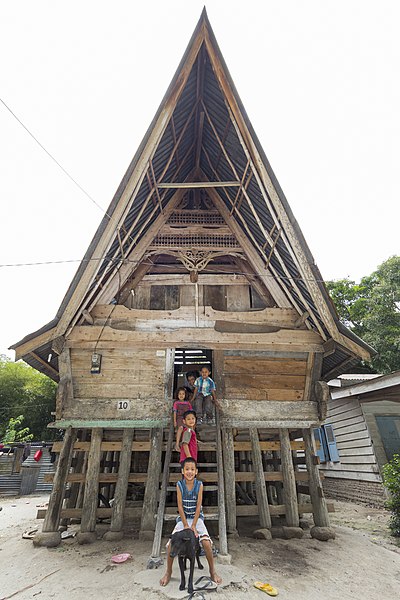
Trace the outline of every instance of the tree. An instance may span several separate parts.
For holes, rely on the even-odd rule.
[[[10,418],[3,440],[3,444],[9,444],[15,442],[27,442],[33,440],[33,434],[29,434],[29,427],[19,429],[21,426],[24,419],[23,415],[19,415],[18,417],[14,418]]]
[[[53,430],[47,428],[47,424],[53,420],[51,413],[55,407],[55,401],[56,385],[52,380],[21,361],[16,363],[12,362],[5,356],[0,356],[0,441],[4,436],[11,418],[16,419],[22,415],[24,416],[24,423],[33,435],[33,439],[40,440],[50,440],[54,438]]]
[[[328,282],[327,287],[342,322],[377,351],[377,355],[373,357],[369,365],[375,372],[388,373],[400,369],[400,256],[393,256],[379,266],[371,275],[363,277],[359,285],[348,279]]]

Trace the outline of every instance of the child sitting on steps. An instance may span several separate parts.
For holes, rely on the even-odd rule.
[[[192,529],[196,536],[200,538],[200,543],[203,547],[208,562],[210,575],[211,580],[217,584],[221,584],[222,580],[215,571],[215,567],[212,549],[212,543],[206,527],[204,523],[204,516],[202,510],[203,484],[196,477],[198,473],[196,461],[191,457],[187,457],[182,464],[182,471],[183,479],[177,482],[177,501],[179,516],[175,527],[173,533],[186,529]],[[167,548],[167,566],[165,574],[160,581],[160,585],[164,587],[168,584],[171,578],[173,562],[174,558],[170,556],[170,545],[168,541]]]
[[[185,412],[183,416],[183,425],[179,428],[177,432],[175,450],[180,452],[180,460],[181,464],[188,457],[190,457],[197,461],[198,450],[197,443],[197,439],[195,430],[196,424],[196,414],[193,409]]]
[[[218,406],[216,395],[216,387],[214,382],[210,375],[210,369],[206,366],[201,367],[201,375],[196,379],[193,394],[193,402],[198,424],[205,422],[210,423],[214,423],[214,409],[213,404]]]

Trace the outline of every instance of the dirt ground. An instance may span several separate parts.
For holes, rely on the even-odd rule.
[[[219,598],[230,600],[266,598],[267,596],[251,587],[255,580],[267,581],[279,589],[279,597],[294,600],[393,600],[400,595],[400,549],[389,536],[386,525],[389,516],[385,511],[348,503],[336,503],[336,512],[331,516],[337,535],[335,541],[321,542],[312,539],[307,531],[302,540],[283,540],[261,541],[243,535],[237,540],[230,541],[231,567],[216,564],[228,587],[206,593],[206,599]],[[0,500],[0,600],[11,598],[46,600],[64,598],[71,600],[88,600],[104,598],[108,600],[159,600],[165,598],[182,598],[186,595],[178,592],[178,575],[175,569],[170,584],[165,588],[159,588],[158,581],[163,573],[162,569],[147,571],[146,566],[151,550],[151,542],[139,541],[133,529],[121,542],[113,543],[100,540],[89,546],[79,546],[74,538],[66,539],[56,549],[34,548],[31,541],[22,539],[22,533],[32,526],[40,526],[41,522],[36,520],[37,505],[45,502],[47,497],[28,497]],[[128,551],[133,559],[117,566],[111,562],[111,555]],[[99,525],[99,536],[108,525]]]

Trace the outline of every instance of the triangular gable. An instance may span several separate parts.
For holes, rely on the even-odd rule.
[[[312,256],[254,132],[229,74],[204,10],[185,54],[162,102],[85,256],[57,314],[57,325],[47,332],[49,341],[63,335],[82,319],[83,311],[90,311],[97,303],[110,303],[121,290],[125,291],[148,272],[144,259],[159,241],[188,192],[202,185],[213,210],[220,215],[243,256],[238,256],[238,262],[269,296],[273,306],[295,309],[309,328],[319,332],[323,340],[333,339],[344,352],[342,361],[359,356],[368,359],[371,350],[340,324]],[[20,357],[19,346],[26,351],[37,347],[34,333],[14,347]]]

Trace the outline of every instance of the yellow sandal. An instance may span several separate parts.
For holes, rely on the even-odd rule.
[[[277,596],[278,594],[278,590],[270,585],[270,584],[257,581],[253,584],[255,588],[266,593],[271,596]]]

